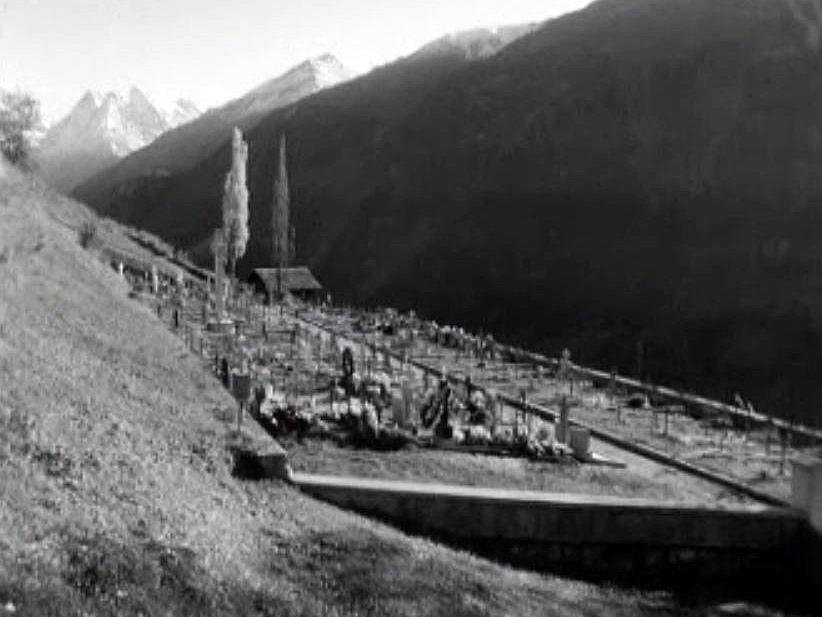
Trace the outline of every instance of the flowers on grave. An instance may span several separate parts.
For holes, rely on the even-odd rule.
[[[380,430],[377,411],[374,405],[367,402],[364,405],[364,412],[361,416],[362,422],[361,427],[365,437],[368,438],[376,438]]]
[[[492,443],[499,445],[510,446],[514,444],[514,435],[513,428],[509,426],[497,426],[491,431]]]
[[[470,425],[463,428],[464,437],[463,442],[466,445],[475,445],[480,446],[491,445],[493,438],[490,430],[484,426],[478,426]]]
[[[258,395],[258,411],[259,415],[266,419],[273,419],[279,412],[283,411],[287,408],[285,391],[274,391],[272,384],[266,384],[261,399]],[[259,389],[256,391],[259,393]]]

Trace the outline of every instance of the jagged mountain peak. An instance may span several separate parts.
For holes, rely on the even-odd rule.
[[[351,71],[333,54],[327,52],[309,59],[305,63],[315,70],[325,70],[330,69],[346,73],[351,73]]]
[[[159,112],[159,110],[153,102],[149,99],[147,95],[136,86],[132,86],[128,91],[126,99],[128,104],[132,105],[152,108]]]
[[[355,73],[347,67],[335,56],[329,53],[325,53],[310,60],[310,64],[315,74],[317,83],[320,88],[329,87],[347,81],[355,76]]]
[[[296,84],[302,80],[310,79],[314,81],[317,89],[331,86],[346,81],[354,76],[354,72],[345,67],[340,60],[330,53],[324,54],[308,59],[293,67],[282,74],[261,84],[250,91],[243,98],[252,97],[262,94],[277,92],[281,93],[292,83]]]
[[[68,190],[91,175],[130,153],[147,145],[168,130],[199,115],[199,110],[190,102],[180,102],[169,108],[158,105],[139,87],[132,86],[125,90],[86,91],[66,116],[50,127],[43,137],[35,154],[44,178],[58,189]]]
[[[278,76],[259,85],[241,97],[228,104],[228,108],[241,108],[245,114],[254,114],[267,112],[325,88],[339,84],[352,78],[355,73],[346,67],[332,54],[326,53],[302,62]]]
[[[178,98],[174,103],[165,109],[165,116],[166,120],[172,128],[192,121],[201,115],[202,113],[196,104],[188,99]]]
[[[102,102],[105,96],[102,92],[94,90],[87,90],[74,107],[89,107],[98,108]]]

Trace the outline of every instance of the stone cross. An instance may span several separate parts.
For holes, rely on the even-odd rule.
[[[211,246],[214,257],[215,285],[215,297],[216,319],[219,323],[222,320],[224,312],[224,267],[226,256],[226,242],[220,230],[215,231]]]
[[[183,302],[186,296],[185,278],[182,270],[177,270],[175,277],[176,294],[179,301]]]

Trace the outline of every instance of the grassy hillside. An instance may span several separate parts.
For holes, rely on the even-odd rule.
[[[69,223],[87,216],[79,206],[0,166],[0,503],[0,609],[20,615],[409,615],[556,614],[560,615],[656,613],[670,608],[665,597],[636,596],[554,578],[515,572],[402,534],[311,500],[277,482],[247,483],[233,477],[225,447],[232,401],[204,369],[144,306],[129,299],[124,281],[78,245],[76,230]]]
[[[389,304],[496,334],[555,354],[568,345],[583,362],[697,390],[729,400],[736,390],[767,411],[813,422],[822,396],[815,379],[822,369],[820,254],[822,139],[822,75],[816,14],[810,0],[600,0],[585,10],[554,20],[492,57],[475,63],[412,57],[268,116],[249,135],[252,238],[243,270],[269,261],[268,224],[278,136],[287,132],[298,252],[339,299]],[[147,178],[137,193],[82,193],[95,207],[146,227],[182,245],[201,249],[218,221],[222,178],[228,166],[228,148],[223,148],[196,168],[155,182]]]

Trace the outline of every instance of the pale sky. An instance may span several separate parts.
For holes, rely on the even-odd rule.
[[[310,57],[330,52],[358,73],[396,59],[445,34],[466,29],[540,21],[585,6],[591,0],[0,0],[0,88],[28,90],[41,100],[44,116],[50,121],[67,112],[86,90],[124,90],[134,84],[162,103],[181,97],[190,99],[203,109],[224,103]]]

